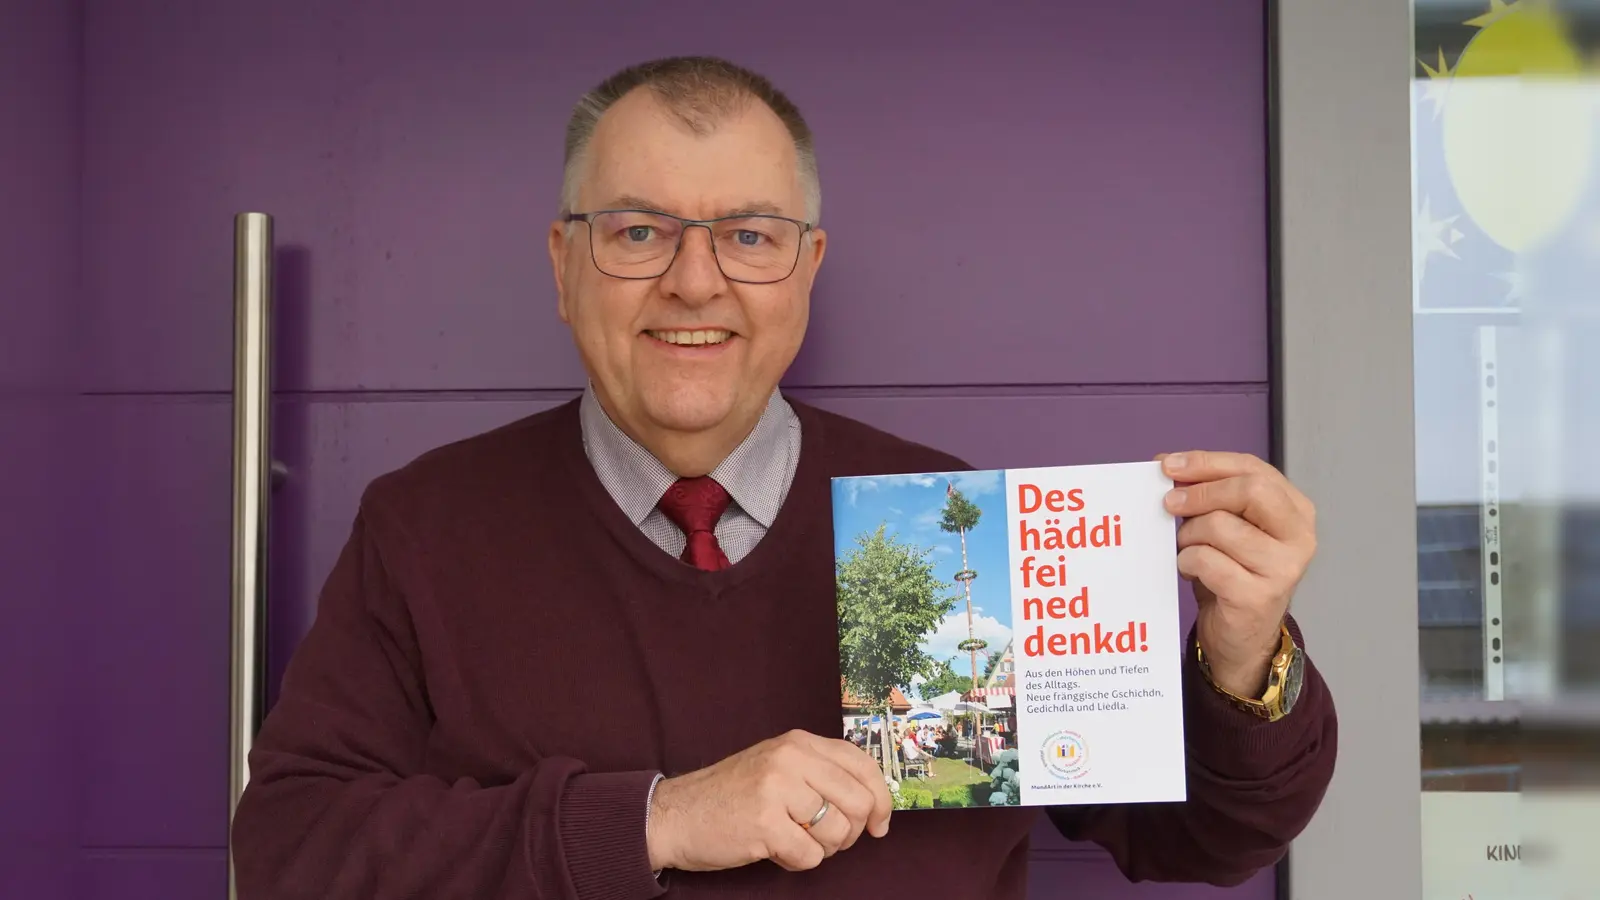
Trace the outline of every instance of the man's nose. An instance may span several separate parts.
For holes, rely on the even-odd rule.
[[[725,289],[727,282],[721,271],[716,258],[710,229],[700,226],[689,226],[682,236],[677,256],[662,279],[662,287],[668,293],[691,303],[709,300]]]

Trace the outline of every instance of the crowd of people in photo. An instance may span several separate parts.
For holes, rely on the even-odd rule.
[[[983,724],[981,728],[970,717],[961,717],[949,722],[942,718],[923,721],[901,721],[898,716],[890,725],[889,744],[895,748],[897,760],[903,770],[913,775],[928,771],[932,759],[940,757],[973,761],[975,757],[986,757],[990,754],[977,752],[976,728],[984,739],[1000,738],[999,743],[1005,743],[1006,718]],[[881,723],[860,720],[845,729],[845,738],[880,760],[883,743],[880,736]]]

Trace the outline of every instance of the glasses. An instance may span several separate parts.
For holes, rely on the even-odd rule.
[[[731,281],[752,284],[769,284],[786,280],[796,268],[802,237],[814,227],[809,223],[773,215],[739,215],[707,220],[693,220],[648,210],[607,210],[566,215],[565,221],[588,223],[591,257],[598,270],[609,276],[624,279],[654,279],[666,273],[679,253],[685,232],[691,227],[704,227],[710,235],[714,257],[724,277]]]

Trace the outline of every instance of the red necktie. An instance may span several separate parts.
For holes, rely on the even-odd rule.
[[[686,544],[680,560],[702,570],[713,571],[729,568],[731,564],[720,547],[714,534],[716,524],[729,505],[731,498],[725,489],[708,475],[694,478],[683,478],[674,483],[656,504],[668,518],[686,534]]]

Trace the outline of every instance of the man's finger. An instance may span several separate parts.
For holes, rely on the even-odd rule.
[[[1285,477],[1282,484],[1286,492],[1296,507],[1302,519],[1307,523],[1307,527],[1314,532],[1315,526],[1315,508],[1310,499]]]
[[[1163,472],[1180,485],[1246,475],[1259,474],[1281,485],[1300,514],[1308,521],[1314,521],[1315,509],[1310,500],[1273,465],[1251,454],[1220,451],[1200,451],[1195,450],[1178,453],[1157,453],[1155,459],[1163,464]]]
[[[866,786],[862,784],[848,771],[836,763],[825,753],[811,754],[804,769],[795,773],[831,805],[824,818],[833,817],[847,825],[847,831],[841,839],[845,845],[852,845],[868,823],[868,816],[861,811],[873,808]],[[796,817],[796,821],[803,825],[821,808],[820,802]]]
[[[830,823],[830,830],[825,833],[835,836],[837,849],[846,849],[854,845],[870,821],[875,805],[874,800],[867,788],[854,780],[847,772],[839,778],[831,782],[823,794],[830,804],[829,812],[824,816],[824,821]],[[844,771],[836,768],[839,773]]]
[[[1163,472],[1175,481],[1189,483],[1217,480],[1244,475],[1276,473],[1277,469],[1253,454],[1223,451],[1188,450],[1184,452],[1159,454],[1157,458],[1162,462]]]
[[[830,857],[853,844],[860,833],[860,828],[837,803],[829,801],[829,805],[821,818],[808,828],[804,827],[821,807],[820,803],[810,814],[798,820],[802,827],[814,841],[823,847],[825,857]]]
[[[1235,476],[1216,481],[1208,481],[1175,488],[1168,496],[1165,507],[1175,515],[1186,518],[1195,518],[1216,511],[1230,512],[1241,517],[1274,538],[1286,542],[1302,540],[1308,526],[1287,493],[1275,480],[1257,476]]]
[[[814,868],[827,858],[828,852],[819,841],[814,838],[811,832],[803,828],[785,811],[779,811],[771,824],[767,844],[770,857],[776,864],[789,871],[800,871]]]
[[[1179,549],[1196,545],[1208,545],[1217,549],[1254,574],[1269,578],[1284,567],[1285,546],[1239,516],[1228,511],[1215,511],[1186,519],[1178,529],[1177,542]]]
[[[893,810],[893,801],[882,772],[877,763],[866,751],[847,741],[836,739],[822,739],[817,750],[836,762],[861,784],[870,800],[870,807],[863,812],[867,826],[875,836],[882,837],[887,830],[889,817]]]
[[[1260,578],[1214,547],[1198,544],[1181,549],[1177,556],[1178,571],[1187,577],[1198,580],[1217,595],[1247,602],[1262,590]]]

